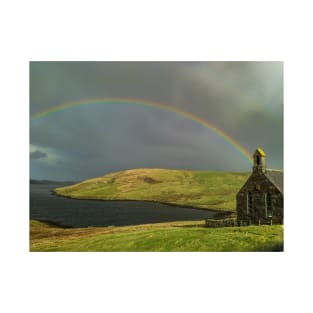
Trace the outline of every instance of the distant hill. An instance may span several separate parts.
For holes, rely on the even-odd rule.
[[[30,184],[56,184],[67,185],[74,184],[77,182],[71,181],[60,181],[46,180],[42,180],[30,179]]]
[[[124,200],[146,200],[209,209],[217,209],[234,211],[236,206],[236,194],[249,177],[250,173],[216,172],[179,170],[157,169],[134,169],[108,174],[104,176],[91,179],[69,186],[58,188],[54,190],[58,195],[74,198],[83,199]]]

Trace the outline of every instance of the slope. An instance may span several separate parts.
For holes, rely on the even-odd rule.
[[[134,169],[109,174],[99,177],[87,180],[73,185],[54,189],[56,194],[72,198],[83,199],[122,200],[143,200],[160,202],[206,209],[213,209],[235,211],[235,204],[236,194],[248,178],[249,173],[214,172],[202,171],[174,170],[164,169]]]

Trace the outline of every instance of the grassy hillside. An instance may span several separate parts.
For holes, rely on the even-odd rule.
[[[69,197],[83,199],[124,200],[148,200],[210,209],[235,210],[235,204],[236,194],[248,178],[250,173],[211,172],[201,171],[173,170],[160,169],[133,169],[109,174],[101,177],[90,179],[74,185],[55,189],[57,194]]]
[[[175,222],[122,227],[84,228],[67,229],[49,225],[38,221],[30,221],[30,251],[191,251],[279,251],[283,250],[283,226],[279,225],[267,226],[232,227],[224,228],[204,228],[204,221]]]

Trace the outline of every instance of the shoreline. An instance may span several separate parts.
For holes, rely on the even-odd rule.
[[[235,213],[235,211],[228,211],[221,209],[215,209],[196,207],[190,205],[186,205],[173,203],[163,202],[155,200],[146,200],[140,199],[142,200],[128,199],[104,199],[84,198],[76,198],[69,196],[59,194],[53,189],[49,191],[54,195],[56,196],[65,198],[73,200],[82,200],[108,202],[144,202],[153,203],[171,206],[176,207],[186,208],[212,212],[216,215],[220,215],[219,219],[226,217]]]

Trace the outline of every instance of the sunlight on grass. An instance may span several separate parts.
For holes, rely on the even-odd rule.
[[[205,228],[202,221],[196,222],[176,222],[120,227],[80,228],[72,229],[62,228],[35,221],[31,221],[30,226],[30,251],[161,251],[261,251],[281,251],[283,248],[283,226],[279,225],[267,226],[232,227],[218,228]]]
[[[235,204],[236,194],[248,178],[249,174],[245,173],[213,172],[176,170],[156,169],[136,169],[119,172],[92,179],[70,186],[55,189],[57,194],[70,197],[82,199],[125,200],[146,200],[190,206],[201,208],[235,211]]]

